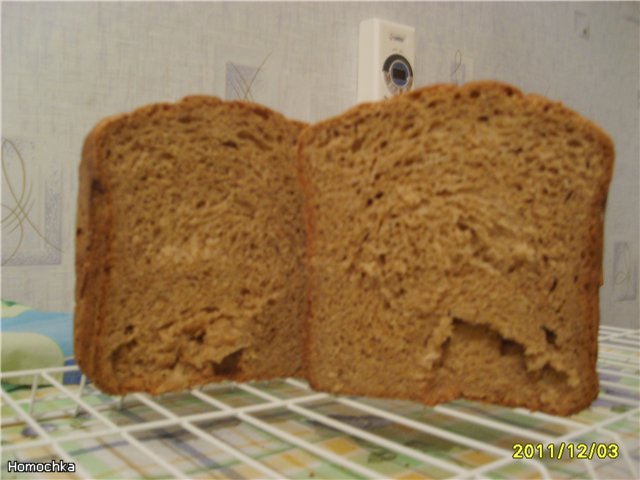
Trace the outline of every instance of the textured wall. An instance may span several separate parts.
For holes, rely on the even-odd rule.
[[[336,3],[3,3],[2,8],[2,123],[3,151],[2,296],[45,309],[70,310],[73,305],[74,232],[77,171],[83,137],[100,118],[150,102],[175,100],[189,93],[207,93],[225,97],[242,96],[242,84],[228,84],[226,71],[238,76],[230,82],[251,78],[253,69],[266,59],[251,88],[253,98],[292,117],[313,121],[340,113],[356,102],[358,21],[374,16],[416,26],[416,84],[495,77],[562,101],[602,125],[613,136],[618,154],[606,220],[605,283],[601,291],[603,322],[624,326],[638,325],[638,299],[621,291],[638,270],[639,64],[639,3]],[[630,248],[618,250],[619,271],[613,272],[615,242],[626,242]],[[461,64],[452,77],[450,65]]]

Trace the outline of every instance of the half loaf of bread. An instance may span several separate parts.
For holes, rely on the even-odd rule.
[[[525,95],[511,86],[494,82],[476,82],[461,87],[438,85],[378,103],[362,104],[342,115],[304,130],[300,140],[299,169],[304,189],[309,271],[309,308],[306,328],[305,363],[312,387],[338,393],[411,399],[434,405],[460,397],[566,415],[589,405],[599,392],[596,369],[599,289],[602,273],[603,216],[614,156],[613,143],[598,127],[562,105],[535,95]]]
[[[75,354],[82,369],[104,392],[121,394],[132,391],[159,393],[223,379],[245,380],[299,375],[301,366],[301,341],[305,280],[303,267],[304,235],[301,192],[296,179],[296,142],[303,125],[257,105],[202,96],[186,98],[176,104],[157,104],[100,122],[86,139],[81,162],[77,224],[75,342]]]

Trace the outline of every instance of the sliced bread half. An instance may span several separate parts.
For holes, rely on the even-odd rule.
[[[296,142],[303,125],[255,104],[221,101],[215,97],[193,96],[174,104],[156,104],[100,122],[86,139],[81,162],[77,224],[75,340],[75,354],[82,369],[104,392],[120,394],[133,391],[160,393],[223,379],[245,380],[299,375],[301,366],[301,339],[305,278],[302,266],[304,239],[301,192],[296,179]]]
[[[441,84],[381,102],[360,105],[340,116],[308,128],[300,137],[299,172],[304,189],[308,252],[309,281],[305,355],[307,374],[313,388],[340,393],[411,399],[433,404],[461,397],[566,415],[588,406],[598,393],[597,369],[598,292],[602,277],[603,216],[614,156],[613,143],[597,126],[560,104],[535,95],[524,95],[512,86],[494,82],[477,82],[458,87]]]

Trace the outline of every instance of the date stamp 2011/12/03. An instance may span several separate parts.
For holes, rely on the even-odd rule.
[[[582,459],[591,460],[595,458],[600,459],[614,459],[618,458],[619,452],[619,448],[617,444],[613,443],[566,443],[564,442],[557,444],[550,443],[545,445],[541,443],[535,444],[526,443],[513,445],[513,459],[555,459],[559,460],[566,459]]]

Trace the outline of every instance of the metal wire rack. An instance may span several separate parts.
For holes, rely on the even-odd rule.
[[[32,386],[19,389],[2,388],[2,478],[43,478],[43,473],[14,472],[18,463],[30,462],[75,464],[75,472],[66,473],[66,478],[488,478],[639,478],[640,372],[640,331],[601,326],[598,367],[602,392],[591,407],[570,418],[458,400],[431,408],[411,402],[336,396],[311,391],[305,382],[296,379],[246,384],[213,384],[191,391],[154,397],[140,393],[118,398],[102,394],[80,375],[77,366],[5,373],[1,375],[3,383],[19,376],[29,378]],[[77,384],[70,378],[74,375],[82,379]],[[565,455],[558,459],[561,447]]]

